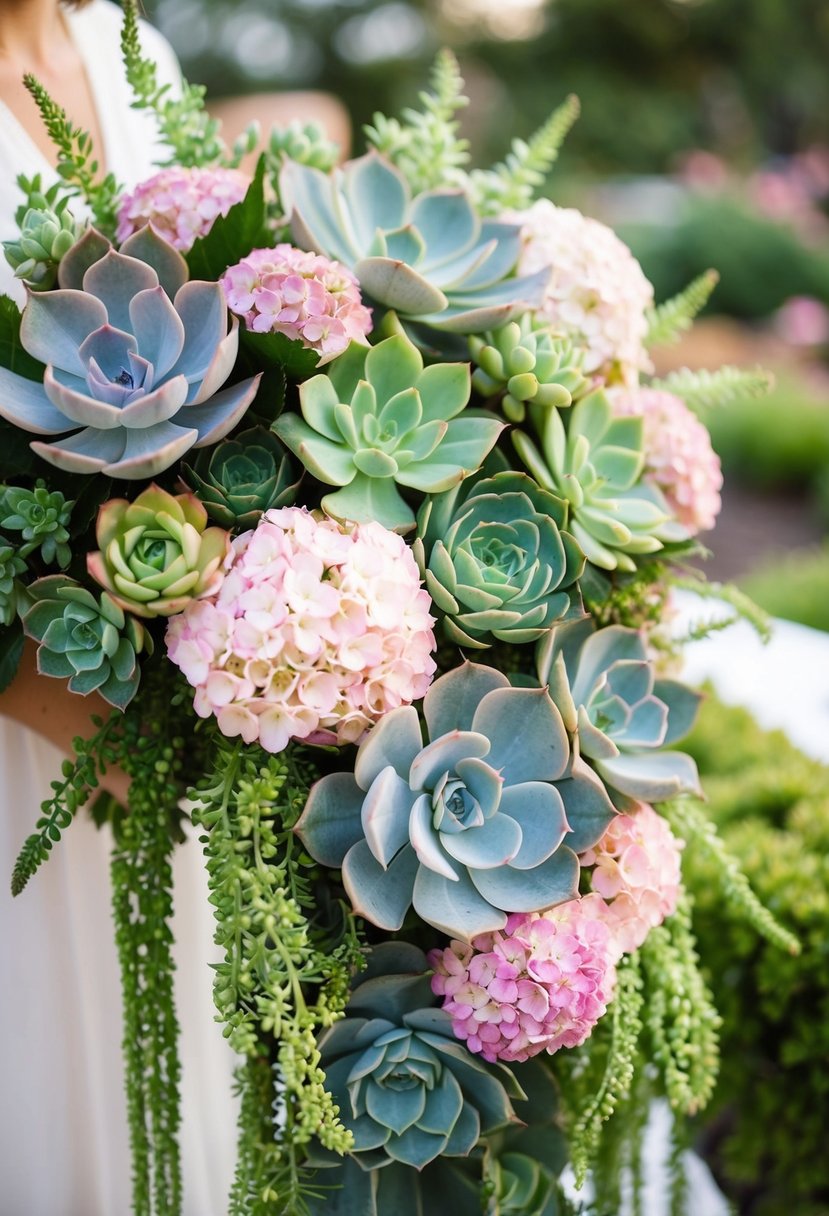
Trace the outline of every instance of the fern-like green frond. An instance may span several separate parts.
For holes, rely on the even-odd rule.
[[[431,90],[421,92],[419,98],[422,109],[407,108],[403,112],[401,122],[378,113],[374,115],[373,124],[364,128],[368,143],[395,163],[406,178],[414,193],[453,183],[464,183],[467,178],[462,168],[469,160],[469,143],[459,135],[458,111],[468,105],[468,99],[463,92],[464,84],[456,58],[449,49],[443,49],[437,56],[430,78]]]
[[[579,99],[571,94],[550,116],[538,131],[528,140],[514,139],[509,153],[503,162],[487,171],[475,171],[470,176],[479,209],[485,214],[497,214],[508,209],[522,210],[530,206],[556,160],[564,140],[580,113]]]
[[[678,340],[682,333],[689,329],[698,313],[704,308],[719,280],[719,273],[715,270],[709,269],[695,279],[685,288],[675,296],[650,310],[647,315],[648,327],[645,344],[649,346],[670,344]]]
[[[37,106],[49,137],[57,151],[57,173],[66,187],[69,195],[82,197],[88,204],[96,227],[105,235],[113,237],[116,225],[116,202],[120,192],[120,187],[111,173],[100,177],[100,163],[96,157],[90,133],[73,124],[62,107],[58,105],[43,86],[30,72],[23,77],[24,84]]]
[[[651,387],[668,391],[683,399],[690,408],[696,411],[723,406],[739,399],[761,397],[770,391],[774,384],[773,374],[759,366],[749,369],[726,365],[716,371],[681,369],[671,373],[663,379],[653,381]]]
[[[687,633],[675,640],[677,647],[689,642],[701,640],[715,633],[721,632],[740,620],[747,621],[765,644],[771,639],[771,628],[768,614],[736,585],[705,581],[701,576],[685,577],[671,574],[670,579],[671,587],[691,592],[701,599],[727,604],[733,611],[729,614],[703,619],[691,625]]]

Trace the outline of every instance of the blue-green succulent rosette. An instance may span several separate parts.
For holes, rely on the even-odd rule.
[[[323,777],[313,787],[296,829],[312,857],[325,866],[342,869],[343,883],[355,912],[385,930],[399,930],[411,905],[422,920],[450,936],[466,940],[504,927],[509,912],[536,912],[577,896],[579,877],[578,854],[599,840],[615,812],[604,786],[572,750],[562,717],[545,689],[512,688],[506,676],[491,668],[466,662],[435,681],[424,699],[425,741],[417,711],[410,706],[392,710],[375,726],[358,750],[354,772],[336,772]]]
[[[357,975],[344,1018],[323,1034],[319,1046],[327,1086],[339,1106],[341,1119],[355,1138],[351,1158],[365,1171],[381,1169],[395,1162],[420,1170],[440,1157],[468,1157],[482,1136],[519,1123],[511,1102],[525,1095],[509,1067],[485,1063],[468,1052],[453,1034],[450,1016],[435,1006],[426,956],[417,948],[404,942],[387,942],[372,948],[366,971]],[[334,1155],[312,1151],[312,1163],[336,1164]]]

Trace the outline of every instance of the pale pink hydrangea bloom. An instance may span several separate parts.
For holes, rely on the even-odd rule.
[[[639,372],[652,369],[644,344],[648,326],[646,311],[653,303],[653,289],[628,247],[605,225],[573,209],[558,207],[544,198],[524,212],[510,213],[504,218],[521,222],[523,246],[518,266],[519,274],[529,274],[549,266],[550,276],[539,314],[560,334],[585,348],[584,372],[600,374],[627,384],[636,384]]]
[[[432,990],[444,998],[443,1007],[451,1015],[454,1033],[473,1051],[489,1061],[524,1061],[542,1052],[552,1053],[563,1047],[575,1047],[584,1042],[606,1010],[615,988],[617,951],[606,917],[606,906],[599,895],[571,900],[540,914],[512,913],[503,931],[478,935],[471,944],[454,940],[446,948],[433,950],[428,957],[433,970]]]
[[[239,170],[224,168],[195,168],[175,167],[162,170],[139,184],[121,198],[118,211],[117,241],[121,242],[149,222],[158,234],[179,251],[187,252],[198,238],[206,235],[219,215],[226,216],[232,206],[244,199],[251,179]]]
[[[678,521],[692,534],[713,528],[721,507],[720,491],[723,481],[720,459],[713,450],[708,430],[681,399],[672,393],[645,387],[630,389],[615,387],[607,391],[614,413],[619,416],[640,415],[644,420],[645,477],[661,490]]]
[[[195,601],[168,623],[167,652],[195,689],[194,708],[201,717],[215,716],[223,734],[258,742],[269,752],[281,752],[292,738],[318,743],[358,742],[370,726],[391,709],[423,698],[435,673],[432,601],[421,585],[417,565],[403,539],[374,522],[349,527],[294,506],[265,512],[256,528],[234,539],[224,582],[216,595]]]
[[[582,867],[592,866],[591,884],[594,891],[605,900],[605,917],[619,949],[626,953],[638,949],[651,931],[675,911],[681,886],[680,856],[682,844],[673,834],[666,820],[647,804],[640,804],[633,813],[616,815],[599,844],[579,857]]]
[[[320,353],[322,364],[343,352],[352,340],[364,344],[371,329],[371,311],[363,305],[357,280],[344,266],[321,255],[302,251],[288,244],[279,244],[275,248],[254,250],[238,264],[228,268],[221,282],[229,308],[243,319],[248,330],[262,333],[280,333]]]

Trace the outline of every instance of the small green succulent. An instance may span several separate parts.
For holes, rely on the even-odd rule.
[[[357,976],[345,1016],[325,1033],[318,1044],[327,1085],[340,1109],[340,1116],[354,1138],[352,1157],[367,1172],[397,1162],[419,1170],[439,1157],[468,1156],[480,1138],[517,1121],[510,1099],[525,1096],[510,1069],[503,1064],[486,1064],[459,1044],[452,1030],[451,1016],[435,1006],[426,956],[419,949],[404,942],[386,942],[372,949],[366,970]]]
[[[17,578],[26,571],[27,565],[17,549],[8,545],[0,545],[0,624],[7,626],[13,621],[17,613],[19,589]]]
[[[343,487],[323,498],[322,507],[337,519],[364,522],[375,520],[388,528],[404,531],[414,526],[415,516],[397,489],[398,485],[429,494],[447,490],[481,465],[504,426],[495,418],[464,411],[470,392],[469,365],[458,363],[437,364],[424,368],[420,353],[405,335],[397,334],[370,348],[354,344],[323,373],[300,385],[301,415],[283,413],[274,424],[274,430],[314,476],[326,484]]]
[[[19,220],[20,235],[14,240],[3,242],[4,254],[16,277],[36,291],[47,291],[55,285],[60,262],[79,238],[83,229],[67,208],[68,198],[53,203],[44,195],[33,194],[29,199],[30,205]]]
[[[538,483],[567,500],[570,507],[569,528],[589,562],[604,570],[636,571],[636,558],[662,550],[665,543],[687,541],[689,533],[675,521],[659,489],[641,480],[644,467],[643,426],[641,417],[614,417],[605,393],[598,389],[580,400],[567,414],[566,424],[560,411],[531,406],[529,415],[540,437],[540,447],[523,431],[513,433],[516,450]]]
[[[132,614],[143,617],[169,616],[181,611],[190,600],[213,590],[223,578],[222,563],[229,550],[229,534],[221,528],[207,528],[207,512],[194,494],[171,495],[153,483],[131,503],[124,499],[111,499],[100,508],[95,534],[101,549],[87,555],[87,570],[120,607]]]
[[[214,449],[201,449],[194,466],[182,466],[182,477],[198,496],[211,519],[226,528],[241,529],[254,527],[263,511],[293,504],[299,483],[290,459],[276,436],[262,427],[254,427],[230,439],[223,440]]]
[[[48,564],[56,563],[64,569],[71,561],[71,549],[69,543],[69,525],[74,502],[66,500],[61,491],[50,491],[43,481],[38,481],[34,488],[30,489],[14,486],[4,486],[0,492],[0,529],[22,533],[18,552],[23,559],[38,549],[44,562]]]
[[[577,582],[584,565],[583,554],[564,528],[567,514],[566,504],[547,490],[543,490],[526,474],[503,471],[489,477],[468,479],[452,489],[427,500],[419,514],[414,552],[435,605],[445,614],[444,629],[449,638],[462,647],[485,648],[495,639],[518,644],[535,641],[557,621],[572,615],[583,616]]]
[[[354,771],[329,773],[313,786],[296,830],[311,856],[322,865],[342,869],[343,883],[355,911],[383,929],[399,931],[411,904],[421,919],[443,933],[464,940],[505,927],[508,912],[537,912],[577,896],[579,869],[577,855],[599,840],[615,813],[603,785],[572,750],[560,713],[544,688],[512,688],[505,676],[492,668],[467,662],[437,679],[423,701],[428,741],[423,740],[418,713],[411,705],[393,709],[374,727],[358,750]]]
[[[696,765],[687,754],[663,749],[690,732],[701,696],[678,681],[657,677],[642,632],[616,625],[596,630],[590,620],[558,627],[540,642],[537,655],[539,680],[546,685],[570,735],[577,737],[579,754],[588,762],[617,797],[654,803],[685,794],[701,795]]]
[[[469,339],[470,353],[478,366],[473,375],[473,387],[486,398],[503,392],[501,405],[506,417],[513,422],[523,422],[530,403],[547,408],[566,408],[590,389],[590,381],[582,372],[583,354],[568,340],[556,337],[548,326],[539,326],[528,314],[519,322],[511,322],[497,330],[480,336],[474,335]]]
[[[327,138],[324,127],[316,122],[304,122],[295,120],[285,126],[272,128],[265,150],[266,160],[271,173],[276,174],[287,159],[329,173],[339,161],[340,151],[338,145]]]
[[[104,592],[99,599],[64,575],[51,575],[35,581],[27,589],[27,595],[32,604],[23,617],[24,632],[38,642],[37,665],[40,674],[68,679],[70,691],[86,695],[96,691],[111,704],[123,709],[134,696],[139,684],[140,674],[137,655],[143,650],[150,654],[152,647],[151,637],[134,617],[127,616],[109,595]]]

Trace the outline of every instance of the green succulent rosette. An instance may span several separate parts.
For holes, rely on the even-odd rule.
[[[222,564],[229,550],[229,534],[221,528],[207,528],[207,512],[194,494],[171,495],[153,483],[131,503],[124,499],[111,500],[102,506],[97,521],[96,536],[100,549],[87,555],[88,572],[124,610],[145,618],[172,615],[181,611],[190,600],[215,590],[223,576]]]
[[[687,794],[702,796],[696,764],[688,754],[672,750],[670,746],[691,731],[701,696],[678,681],[657,677],[643,632],[618,625],[596,630],[591,619],[557,628],[539,643],[537,655],[539,681],[546,685],[569,734],[577,740],[579,755],[593,767],[622,809],[627,809],[628,800],[656,803]]]
[[[458,1042],[452,1030],[450,1015],[436,1007],[426,957],[418,948],[403,942],[386,942],[372,949],[366,971],[357,975],[345,1017],[325,1033],[318,1044],[327,1085],[339,1107],[341,1118],[354,1137],[353,1158],[363,1170],[371,1171],[396,1162],[419,1170],[439,1158],[468,1156],[481,1137],[518,1121],[510,1100],[525,1096],[509,1067],[483,1063]],[[331,1161],[324,1153],[320,1163]]]
[[[568,340],[555,336],[550,327],[538,326],[528,313],[520,322],[512,321],[497,330],[469,339],[470,353],[477,366],[472,378],[473,388],[486,398],[503,393],[501,405],[506,417],[513,422],[523,422],[529,404],[550,408],[565,408],[589,391],[591,383],[582,370],[584,354]]]
[[[321,507],[335,518],[360,523],[375,520],[391,530],[406,531],[415,525],[415,515],[398,490],[400,486],[424,493],[444,492],[481,465],[504,427],[496,418],[464,409],[471,393],[468,364],[446,363],[424,367],[421,354],[405,335],[397,334],[369,348],[355,343],[323,373],[300,385],[301,416],[283,413],[274,424],[274,430],[310,473],[325,484],[341,487],[323,498]]]
[[[484,649],[496,640],[517,644],[537,641],[556,621],[583,615],[577,583],[585,560],[574,539],[565,530],[567,504],[524,474],[504,471],[482,478],[470,478],[445,493],[429,498],[419,513],[414,552],[435,605],[445,614],[443,626],[448,638],[462,647]]]
[[[20,219],[20,234],[15,240],[3,242],[4,254],[16,277],[26,283],[33,291],[44,291],[51,289],[56,284],[60,262],[80,237],[84,227],[76,221],[67,207],[68,199],[63,200],[52,207],[46,196],[34,194],[31,201],[36,204],[28,208]]]
[[[33,603],[23,617],[24,632],[39,643],[37,654],[37,670],[42,675],[68,679],[70,691],[86,695],[96,691],[111,704],[124,709],[137,691],[140,675],[138,656],[141,652],[151,653],[153,641],[140,622],[125,614],[120,606],[105,592],[98,598],[64,575],[52,575],[37,580],[27,588],[27,597]]]
[[[231,529],[254,528],[263,511],[293,505],[300,481],[284,448],[274,434],[262,427],[253,427],[211,449],[202,449],[194,466],[182,466],[182,478],[198,496],[210,518],[223,527]]]
[[[589,562],[603,570],[636,571],[636,558],[658,552],[665,544],[687,541],[690,534],[675,520],[660,490],[642,481],[645,459],[643,447],[643,420],[639,417],[615,417],[604,391],[596,389],[568,411],[566,424],[560,411],[531,406],[529,416],[539,436],[540,447],[523,431],[514,432],[513,439],[517,452],[538,483],[567,500],[570,509],[568,526]]]
[[[71,559],[71,549],[69,543],[69,525],[74,502],[66,500],[61,491],[51,491],[40,481],[31,489],[14,486],[4,486],[0,500],[0,528],[20,533],[22,542],[17,550],[23,559],[38,549],[44,562],[48,564],[55,562],[62,568],[67,567]]]

